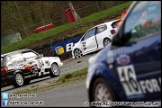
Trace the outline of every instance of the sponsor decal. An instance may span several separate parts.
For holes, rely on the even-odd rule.
[[[121,54],[117,59],[117,63],[121,65],[126,65],[130,63],[130,57],[129,56],[125,54]]]
[[[66,52],[72,51],[72,49],[74,45],[74,43],[72,42],[67,44],[66,45]]]
[[[61,46],[59,46],[55,48],[55,50],[58,56],[59,55],[60,55],[64,53],[65,52],[63,47]]]
[[[108,55],[107,63],[110,64],[111,64],[115,61],[113,56],[113,52],[111,50],[109,53],[108,51],[107,57]]]
[[[144,96],[144,94],[149,93],[161,92],[161,77],[157,78],[159,79],[154,78],[143,80],[137,81],[137,80],[134,67],[133,65],[130,65],[126,66],[122,66],[117,68],[120,81],[121,82],[124,89],[126,95],[128,99],[137,98],[145,97]]]
[[[82,42],[83,50],[86,50],[86,42]]]
[[[107,62],[108,64],[112,64],[114,62],[114,58],[112,57],[110,58],[108,58]]]
[[[49,66],[50,66],[50,62],[47,60],[44,62]]]
[[[53,54],[53,55],[57,54],[55,55],[61,55],[65,53],[67,53],[73,50],[71,49],[73,48],[75,43],[76,43],[81,39],[82,35],[79,35],[79,36],[68,39],[64,39],[64,41],[55,43],[52,44],[51,47],[50,47]]]

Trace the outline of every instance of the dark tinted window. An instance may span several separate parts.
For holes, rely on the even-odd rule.
[[[87,32],[86,33],[84,36],[85,37],[81,40],[85,40],[95,35],[95,32],[96,28],[93,28]]]
[[[107,28],[106,24],[104,25],[98,26],[97,29],[96,34],[100,33],[106,30]]]

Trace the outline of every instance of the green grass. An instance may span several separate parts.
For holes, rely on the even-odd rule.
[[[60,77],[58,81],[64,82],[69,79],[72,78],[77,77],[83,75],[87,73],[87,69],[89,68],[86,68],[84,69],[70,73],[63,75],[65,76]]]
[[[67,30],[68,30],[75,27],[76,25],[75,21],[74,23],[69,23],[55,28],[47,31],[45,32],[43,32],[31,35],[16,43],[8,45],[2,47],[1,52],[1,54],[7,53],[12,51],[28,47],[28,45],[38,42],[46,38],[49,38],[55,36],[64,32]],[[131,5],[132,1],[130,2],[129,2],[119,5],[113,7],[106,10],[95,13],[83,18],[82,17],[83,23],[84,24],[85,24],[93,22],[100,20],[109,16],[111,16],[118,13],[122,13],[121,12],[124,7],[129,7]],[[86,31],[85,29],[84,31]]]
[[[21,93],[26,94],[39,92],[52,89],[57,86],[60,86],[61,85],[70,83],[75,82],[79,80],[83,80],[86,76],[88,69],[89,68],[85,68],[74,72],[68,73],[59,78],[57,81],[52,81],[48,82],[48,84],[44,86],[34,85],[36,86],[31,86],[30,88],[18,91],[13,94],[19,94]]]

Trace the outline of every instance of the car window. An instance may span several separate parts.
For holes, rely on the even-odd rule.
[[[4,61],[4,57],[1,57],[1,63]]]
[[[127,18],[125,23],[125,27],[124,32],[125,36],[129,36],[130,38],[128,42],[128,43],[131,42],[136,41],[144,37],[150,36],[150,35],[161,31],[161,1],[152,1],[148,2],[144,1],[142,1],[138,3],[132,11]]]
[[[83,39],[82,40],[82,41],[87,39],[95,35],[95,32],[96,28],[93,28],[90,30],[85,34]]]
[[[31,60],[36,58],[37,56],[38,55],[33,52],[24,52],[26,53],[22,53],[22,56],[27,60]]]
[[[9,56],[5,56],[4,59],[4,65],[6,65],[10,60],[11,62],[11,58]]]
[[[13,63],[11,64],[21,63],[19,62],[24,62],[24,59],[20,53],[15,54],[11,55],[10,56],[10,61]]]
[[[107,28],[106,24],[104,25],[99,26],[95,29],[97,30],[96,33],[97,34],[102,32],[106,30]]]
[[[2,57],[1,58],[1,67],[4,67],[6,64],[6,56]]]

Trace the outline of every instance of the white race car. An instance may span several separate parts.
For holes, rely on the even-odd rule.
[[[99,50],[103,48],[111,42],[111,40],[117,29],[116,24],[120,21],[121,21],[119,18],[118,20],[114,20],[109,22],[103,23],[99,25],[95,26],[87,31],[82,37],[74,46],[72,49],[72,57],[75,58],[80,58],[82,56],[95,51]]]
[[[1,55],[1,86],[13,85],[16,87],[22,86],[29,83],[31,80],[44,76],[49,75],[52,77],[58,76],[60,73],[60,69],[59,67],[63,66],[63,64],[58,57],[44,57],[36,52],[30,49],[24,49],[15,51],[5,54]]]

